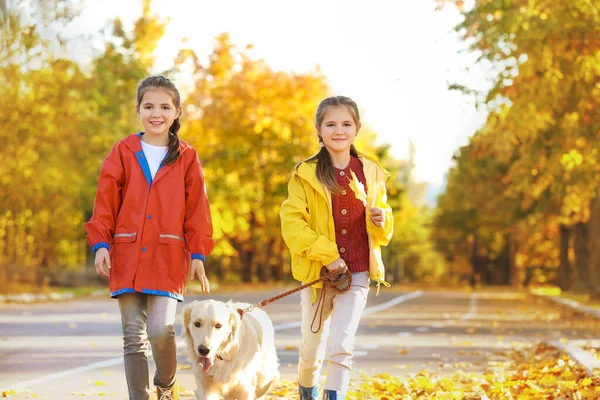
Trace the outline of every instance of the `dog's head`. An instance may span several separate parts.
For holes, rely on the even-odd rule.
[[[239,349],[237,332],[240,321],[240,317],[237,311],[230,302],[226,303],[211,300],[194,301],[183,307],[183,321],[184,327],[183,334],[194,356],[205,372],[213,365],[215,358],[230,361],[234,358]]]

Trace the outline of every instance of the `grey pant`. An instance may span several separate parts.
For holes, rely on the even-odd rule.
[[[121,315],[124,344],[124,364],[130,400],[149,400],[149,377],[147,357],[148,341],[150,342],[152,353],[156,366],[156,372],[154,376],[154,385],[162,387],[170,387],[174,382],[177,365],[174,326],[176,312],[177,300],[169,297],[137,293],[126,293],[119,295],[118,299]]]

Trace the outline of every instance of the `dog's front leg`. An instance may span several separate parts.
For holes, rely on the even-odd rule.
[[[196,400],[220,400],[219,393],[215,389],[210,378],[208,378],[203,374],[204,373],[200,371],[195,374],[195,378],[197,386],[197,389],[194,391]]]
[[[204,388],[198,387],[195,391],[195,396],[196,400],[220,400],[220,397],[218,393],[214,392],[205,391]]]
[[[239,389],[235,391],[234,392],[234,396],[228,396],[227,399],[244,400],[255,400],[256,398],[255,394],[254,392],[250,392],[244,389]]]

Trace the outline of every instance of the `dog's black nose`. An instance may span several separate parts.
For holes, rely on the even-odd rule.
[[[205,356],[206,356],[210,353],[210,349],[208,348],[204,345],[199,345],[198,347],[198,351],[200,355]]]

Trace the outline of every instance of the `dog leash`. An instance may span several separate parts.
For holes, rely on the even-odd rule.
[[[237,309],[241,319],[246,314],[256,308],[263,307],[275,301],[318,283],[323,281],[323,287],[311,325],[311,331],[316,334],[320,329],[322,325],[322,320],[324,308],[324,300],[326,288],[329,287],[339,293],[349,290],[352,282],[352,276],[347,268],[334,270],[330,272],[324,266],[321,270],[319,278],[315,280],[283,293],[250,306],[244,309]],[[318,313],[319,313],[319,308],[321,309],[318,329],[313,330],[314,323]],[[345,285],[341,288],[339,286],[341,285]]]

